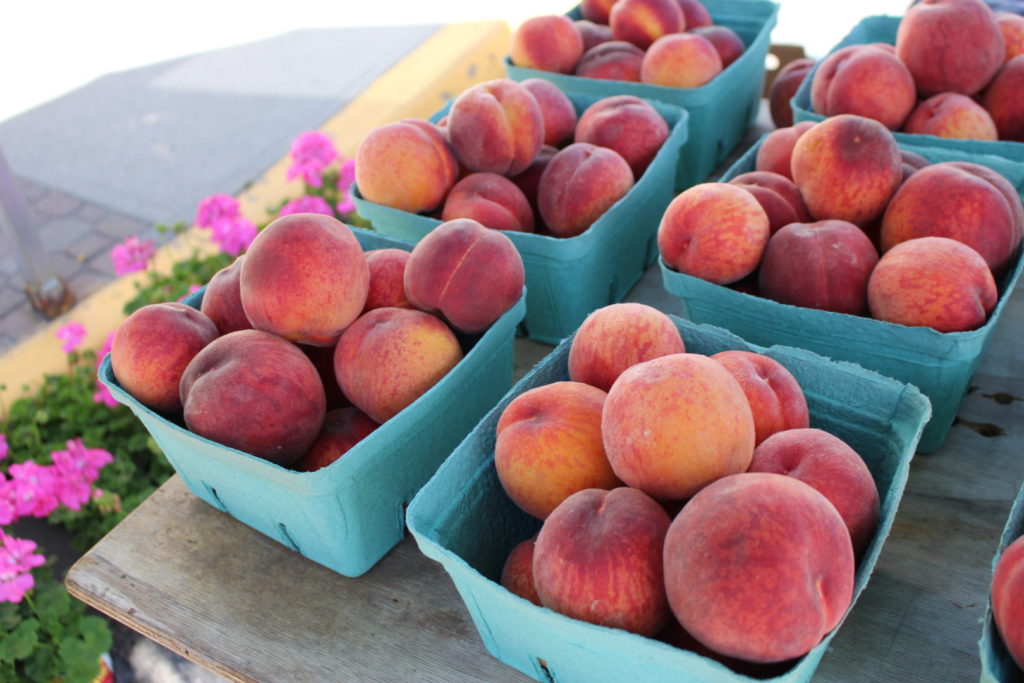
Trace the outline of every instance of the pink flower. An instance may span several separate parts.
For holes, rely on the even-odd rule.
[[[18,539],[7,535],[0,531],[0,602],[19,603],[26,593],[34,587],[34,580],[30,570],[45,563],[45,557],[35,553],[37,546],[33,541]]]
[[[93,403],[104,404],[111,409],[118,405],[118,402],[109,391],[106,386],[101,383],[97,379],[96,383],[97,387],[97,391],[92,396]]]
[[[330,206],[326,200],[318,196],[305,195],[296,199],[294,199],[285,204],[280,211],[279,215],[283,216],[298,213],[315,213],[333,216],[334,214]]]
[[[86,333],[84,326],[80,323],[76,322],[71,322],[56,331],[55,336],[64,342],[61,348],[66,353],[71,353],[81,346]]]
[[[286,176],[288,180],[301,176],[306,183],[317,188],[322,187],[322,174],[324,169],[337,158],[338,154],[330,138],[320,132],[304,132],[293,141],[290,153],[293,161],[292,165],[288,168]]]
[[[345,198],[336,205],[336,208],[339,215],[344,216],[356,210],[355,204],[350,195],[346,194]]]
[[[0,526],[5,526],[12,523],[17,519],[15,501],[15,491],[14,487],[8,479],[0,471]]]
[[[350,158],[343,163],[340,168],[338,183],[338,189],[343,192],[347,192],[355,180],[355,162],[354,158]]]
[[[236,198],[223,194],[217,194],[208,197],[201,201],[198,207],[195,222],[197,226],[205,228],[213,228],[219,223],[225,221],[229,222],[240,216],[240,205]]]
[[[124,275],[134,272],[145,270],[155,251],[155,246],[152,240],[141,242],[137,236],[132,235],[123,242],[114,246],[110,253],[116,275]]]
[[[7,441],[6,435],[1,433],[0,434],[0,460],[3,460],[7,455],[9,451],[9,447]]]
[[[115,329],[108,334],[101,348],[97,358],[96,367],[100,366],[104,357],[111,351],[114,340],[117,330]]]
[[[99,477],[99,470],[113,461],[113,455],[102,449],[87,449],[80,438],[67,442],[68,451],[54,451],[51,455],[54,465],[55,479],[53,491],[60,503],[72,510],[77,510],[91,499],[92,491],[92,484]]]
[[[8,472],[11,479],[6,485],[13,488],[13,497],[16,517],[32,516],[37,517],[46,517],[58,506],[58,500],[54,490],[56,479],[53,467],[40,465],[32,461],[28,461],[21,463],[13,464],[9,467]]]
[[[250,221],[240,215],[229,221],[221,221],[212,227],[212,239],[220,246],[220,250],[232,256],[237,256],[249,247],[256,236],[258,231],[257,227]]]

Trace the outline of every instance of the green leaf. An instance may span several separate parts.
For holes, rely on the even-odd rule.
[[[96,643],[91,643],[81,638],[72,636],[62,639],[58,647],[58,655],[69,683],[89,683],[99,674],[99,658],[107,648],[97,649]]]
[[[34,598],[35,612],[44,629],[49,632],[54,632],[61,628],[61,621],[69,612],[72,608],[72,601],[65,587],[56,581],[52,581],[40,587],[38,586]]]
[[[0,637],[0,661],[9,662],[27,658],[31,654],[38,644],[38,633],[40,622],[35,619],[25,619],[12,632]]]

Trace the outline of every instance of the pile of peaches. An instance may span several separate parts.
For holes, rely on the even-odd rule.
[[[438,125],[410,118],[375,128],[362,140],[356,151],[356,180],[360,194],[369,201],[409,212],[425,213],[445,221],[470,217],[492,229],[537,233],[557,237],[571,237],[581,234],[634,186],[670,134],[669,126],[651,104],[634,96],[612,96],[593,103],[578,117],[572,102],[556,85],[541,79],[528,79],[521,84],[506,78],[475,85],[459,95]]]
[[[727,183],[704,183],[688,189],[669,203],[659,227],[658,245],[665,264],[677,271],[790,305],[860,315],[909,326],[926,326],[942,332],[968,331],[983,326],[998,300],[996,280],[1015,266],[1024,227],[1024,208],[1012,183],[991,168],[968,162],[929,163],[921,156],[900,150],[891,132],[876,120],[841,114],[818,123],[804,122],[772,132],[762,143],[756,158],[756,171],[738,175]]]
[[[695,88],[706,84],[743,54],[745,46],[739,35],[726,26],[714,25],[707,9],[699,0],[583,0],[579,7],[583,19],[574,21],[564,15],[548,15],[531,18],[518,27],[512,37],[510,55],[512,63],[517,66],[590,78],[637,82],[677,88]]]
[[[926,0],[910,7],[900,21],[895,46],[883,43],[845,46],[827,57],[816,71],[811,84],[811,99],[814,110],[822,115],[853,114],[876,119],[892,130],[950,138],[1024,141],[1024,17],[1009,13],[995,13],[981,0]]]
[[[188,430],[216,442],[303,472],[325,467],[422,395],[458,364],[470,344],[522,296],[524,264],[509,238],[467,219],[441,225],[409,252],[397,249],[364,250],[350,229],[330,216],[300,213],[278,218],[259,234],[247,252],[213,277],[204,294],[200,311],[181,303],[150,304],[137,310],[118,327],[111,349],[112,370],[121,386],[142,404],[172,420],[182,419]]]
[[[879,518],[879,493],[865,462],[848,444],[826,431],[810,428],[807,402],[799,383],[783,365],[768,356],[746,351],[726,351],[710,356],[688,353],[678,329],[667,315],[639,303],[609,305],[589,315],[573,339],[568,358],[569,379],[522,392],[506,406],[497,424],[494,461],[499,481],[511,500],[525,512],[544,521],[537,535],[514,546],[503,568],[500,583],[516,595],[574,618],[659,639],[715,658],[730,665],[780,663],[804,655],[837,625],[851,603],[856,563],[873,539]]]

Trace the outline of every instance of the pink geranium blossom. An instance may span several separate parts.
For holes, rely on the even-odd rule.
[[[318,188],[322,186],[322,173],[338,156],[337,150],[330,138],[320,132],[304,132],[293,141],[290,152],[293,162],[287,171],[287,179],[291,180],[301,176],[305,182],[311,186]]]
[[[55,336],[64,342],[61,348],[66,353],[70,353],[76,350],[82,345],[86,332],[85,328],[81,323],[75,322],[71,322],[66,325],[61,327],[56,331]]]
[[[95,382],[97,390],[92,396],[93,402],[103,404],[110,408],[116,407],[118,403],[106,386],[102,384],[97,376]],[[110,352],[116,333],[116,329],[109,333],[97,357],[96,366],[98,369],[102,363],[104,357]]]
[[[310,195],[307,195],[291,200],[283,206],[279,213],[282,216],[299,213],[313,213],[333,216],[334,214],[328,202],[320,196]]]
[[[9,446],[7,442],[7,439],[5,434],[0,433],[0,460],[3,460],[7,455],[9,451]]]
[[[56,482],[55,472],[52,466],[40,465],[32,461],[27,461],[22,463],[12,464],[8,471],[11,480],[5,485],[13,488],[13,499],[16,517],[34,516],[39,518],[48,516],[57,507],[58,502],[54,489]]]
[[[30,570],[45,563],[45,557],[35,553],[37,546],[33,541],[20,539],[9,536],[0,531],[0,602],[20,602],[26,593],[34,587],[34,580]]]
[[[14,522],[17,518],[15,500],[15,489],[13,485],[1,471],[0,474],[0,526],[5,526]]]
[[[195,222],[197,226],[204,228],[213,228],[219,223],[225,221],[229,222],[240,215],[240,204],[236,198],[223,194],[216,194],[205,198],[198,205]]]
[[[124,275],[134,272],[145,270],[148,266],[150,260],[155,252],[155,246],[153,240],[140,241],[137,236],[132,235],[123,242],[115,245],[111,251],[111,257],[116,275]]]
[[[239,216],[230,221],[222,221],[212,227],[212,240],[218,244],[222,251],[232,256],[237,256],[248,248],[258,233],[258,229],[253,223],[242,216]]]
[[[355,159],[348,159],[342,165],[339,173],[338,188],[342,198],[336,206],[337,213],[343,216],[354,211],[356,207],[351,195],[351,187],[355,180]]]

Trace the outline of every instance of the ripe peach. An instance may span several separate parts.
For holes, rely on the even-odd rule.
[[[233,262],[216,273],[211,279],[204,292],[200,310],[213,321],[221,334],[244,329],[250,329],[252,326],[245,314],[241,300],[239,280],[244,254],[236,258]]]
[[[334,369],[334,360],[335,346],[329,346],[321,347],[302,344],[297,346],[313,364],[321,380],[326,399],[326,411],[330,411],[351,406],[351,402],[345,397],[338,385]]]
[[[200,311],[181,303],[170,302],[145,305],[134,312],[118,326],[111,348],[111,362],[114,375],[123,388],[141,403],[158,412],[175,414],[183,407],[179,397],[179,386],[182,375],[193,358],[205,347],[220,335],[214,322]]]
[[[995,123],[1000,139],[1020,142],[1024,142],[1024,55],[1019,55],[1009,61],[1000,69],[984,94],[983,104]]]
[[[855,557],[861,557],[873,538],[880,514],[879,492],[869,469],[859,454],[841,439],[820,429],[796,428],[774,434],[756,448],[748,472],[770,472],[790,476],[807,483],[825,496],[836,508],[849,531]]]
[[[501,586],[518,596],[541,607],[541,602],[534,583],[532,566],[536,539],[532,538],[519,542],[509,554],[503,567],[499,582]]]
[[[320,432],[310,448],[294,465],[294,469],[305,472],[316,471],[334,462],[376,429],[379,425],[354,406],[350,406],[327,412]]]
[[[413,119],[405,119],[375,128],[359,144],[356,151],[356,181],[360,192],[366,200],[404,211],[416,213],[432,211],[440,206],[458,176],[458,165],[447,140],[438,128],[427,122]]]
[[[910,326],[927,326],[942,332],[966,331],[982,326],[996,303],[998,294],[993,276],[983,258],[972,248],[958,241],[944,237],[922,237],[901,242],[882,255],[868,283],[867,296],[872,318]]]
[[[508,404],[498,421],[495,448],[495,465],[499,479],[509,498],[530,515],[544,520],[567,497],[583,489],[610,489],[622,484],[612,470],[604,451],[601,432],[601,415],[607,393],[599,389],[577,381],[554,383],[538,387],[519,395]]]
[[[576,127],[574,140],[612,149],[620,154],[629,165],[635,179],[639,178],[653,159],[669,135],[669,126],[654,107],[644,100],[630,95],[618,95],[604,98],[590,105],[582,114]]]
[[[534,160],[526,170],[511,179],[527,199],[533,213],[534,221],[534,231],[543,234],[548,232],[539,210],[538,201],[538,192],[541,177],[549,162],[559,150],[554,147],[545,145],[541,149]]]
[[[751,193],[760,204],[768,216],[770,233],[773,234],[786,225],[796,222],[810,222],[810,215],[796,186],[790,179],[779,174],[766,171],[753,171],[734,176],[728,183],[741,187]]]
[[[685,353],[665,356],[638,364],[624,371],[609,391],[603,412],[602,425],[605,450],[614,471],[626,484],[639,489],[658,499],[673,500],[687,498],[718,478],[746,470],[752,456],[755,439],[755,428],[749,403],[739,383],[722,365],[705,356]]]
[[[709,12],[700,0],[676,0],[680,7],[683,13],[685,30],[690,31],[699,28],[711,26],[713,22]]]
[[[955,92],[971,96],[983,89],[992,79],[1005,57],[1005,46],[1001,32],[991,9],[981,0],[924,0],[908,8],[900,22],[896,38],[896,55],[908,67],[921,94],[929,96],[943,92]]]
[[[586,19],[582,19],[574,22],[576,28],[580,35],[583,42],[583,47],[584,53],[599,44],[612,41],[614,38],[610,27],[605,24],[600,24]]]
[[[694,33],[677,33],[661,37],[647,49],[641,65],[641,82],[668,87],[693,88],[706,84],[723,70],[723,61],[717,49],[708,39]]]
[[[791,163],[793,178],[811,215],[818,220],[835,219],[843,220],[862,226],[880,216],[902,181],[902,162],[897,144],[890,131],[877,121],[862,117],[843,114],[818,123],[800,137],[793,149]]]
[[[642,492],[624,486],[610,491],[589,489],[578,492],[566,499],[545,521],[538,535],[534,552],[533,572],[536,589],[544,606],[570,617],[647,636],[655,635],[669,619],[663,575],[662,548],[670,520],[660,505]]]
[[[825,220],[812,223],[790,223],[772,236],[766,247],[759,272],[759,289],[763,296],[787,304],[862,316],[867,310],[866,294],[868,281],[879,258],[876,249],[865,232],[851,223],[839,220]]]
[[[1019,55],[1024,54],[1024,16],[1008,12],[996,12],[994,16],[1004,40],[1005,48],[1005,54],[1004,63]]]
[[[737,350],[729,350],[715,354],[710,357],[723,365],[739,383],[749,402],[755,426],[755,447],[777,432],[809,427],[809,414],[805,396],[795,377],[779,362],[768,356],[752,352]]]
[[[1018,667],[1024,668],[1024,604],[1020,599],[1020,595],[1024,594],[1024,538],[1020,538],[1008,545],[998,560],[993,574],[991,594],[992,615],[999,634]]]
[[[906,121],[903,130],[908,133],[930,135],[946,138],[993,140],[998,138],[995,124],[988,112],[971,98],[957,93],[940,93],[918,104]]]
[[[541,215],[551,232],[557,237],[571,237],[582,233],[632,188],[634,181],[633,174],[627,162],[617,151],[587,143],[576,142],[559,151],[551,160],[542,175],[538,192],[538,205]]]
[[[412,251],[406,266],[404,280],[406,295],[415,307],[428,312],[438,312],[457,330],[471,334],[483,331],[519,300],[525,280],[522,258],[509,238],[470,219],[457,219],[441,224],[421,240]]]
[[[180,396],[184,409],[184,422],[189,430],[208,439],[288,468],[307,451],[319,433],[325,414],[325,394],[319,375],[310,360],[293,344],[275,335],[257,330],[242,330],[225,335],[213,341],[192,359],[181,378]]]
[[[533,78],[522,81],[522,85],[527,88],[536,99],[541,109],[545,131],[543,144],[557,147],[573,135],[577,121],[576,111],[571,101],[566,94],[550,81],[543,79]]]
[[[441,217],[444,222],[462,218],[475,220],[490,229],[526,232],[532,232],[534,220],[532,210],[527,199],[517,185],[507,178],[493,173],[473,173],[460,180],[452,189],[445,202]]]
[[[545,15],[529,18],[517,27],[512,35],[510,52],[512,63],[518,66],[552,72],[571,74],[583,52],[583,40],[572,20],[563,15]]]
[[[968,162],[945,162],[930,165],[916,172],[900,187],[887,208],[882,220],[881,243],[883,253],[902,241],[918,237],[938,236],[956,239],[972,247],[983,257],[995,275],[1004,272],[1017,253],[1021,240],[1021,218],[1024,214],[1019,197],[1006,180],[986,167]]]
[[[726,68],[742,55],[745,49],[743,41],[737,33],[728,27],[721,25],[706,25],[694,29],[690,29],[689,32],[707,39],[717,50],[722,61],[722,69]]]
[[[671,608],[679,623],[702,644],[724,655],[754,662],[777,662],[805,655],[839,623],[852,601],[855,565],[849,532],[835,507],[819,491],[794,478],[772,473],[743,473],[721,479],[698,493],[674,520],[666,537],[664,552],[665,583]]]
[[[456,158],[469,171],[490,172],[502,175],[514,175],[524,170],[532,161],[543,143],[544,135],[544,118],[535,97],[522,85],[506,78],[489,81],[472,86],[457,97],[449,112],[448,133]]]
[[[738,281],[753,271],[759,263],[769,236],[769,222],[767,214],[751,193],[738,186],[722,183],[704,183],[691,187],[676,197],[667,207],[658,229],[658,246],[663,260],[674,270],[719,284],[727,284]]]
[[[382,423],[394,416],[431,388],[461,360],[462,352],[454,333],[437,317],[419,310],[395,308],[379,308],[364,314],[341,335],[335,352],[334,365],[338,383],[351,402],[375,422]]]
[[[916,104],[916,91],[914,81],[909,70],[895,55],[870,45],[851,45],[840,49],[825,58],[816,71],[812,81],[811,97],[814,110],[823,115],[853,114],[877,120],[891,130],[899,130]]]
[[[571,345],[568,362],[569,377],[574,381],[586,383],[607,392],[622,372],[633,365],[662,356],[685,352],[684,342],[676,326],[667,315],[648,305],[637,303],[619,303],[606,306],[591,313],[577,331]]]
[[[631,43],[623,41],[610,41],[598,45],[585,52],[577,66],[575,75],[586,78],[640,82],[644,51]]]
[[[756,170],[773,172],[792,180],[791,159],[793,150],[800,137],[814,126],[816,122],[804,121],[785,128],[780,128],[768,134],[762,142],[756,155],[755,166]]]
[[[591,21],[597,24],[603,24],[607,25],[609,22],[611,8],[618,0],[581,0],[580,5],[580,10],[584,19]]]
[[[395,248],[367,250],[365,257],[370,276],[368,292],[364,312],[378,308],[391,307],[412,308],[405,294],[404,287],[404,270],[409,257],[409,252]]]
[[[816,63],[813,58],[803,57],[792,61],[785,65],[778,73],[770,86],[768,96],[771,118],[777,128],[785,128],[793,125],[793,114],[790,101],[795,95],[803,81],[811,71]]]
[[[686,28],[684,15],[676,0],[617,0],[611,8],[608,22],[612,29],[615,39],[630,42],[642,49],[646,49],[660,37],[682,31]]]

